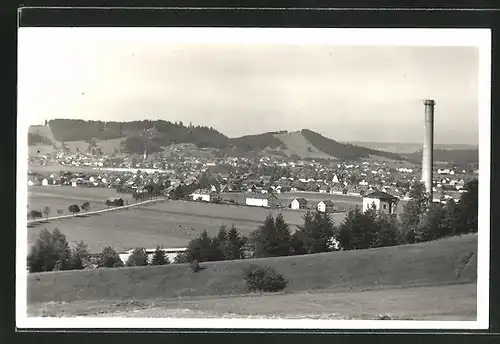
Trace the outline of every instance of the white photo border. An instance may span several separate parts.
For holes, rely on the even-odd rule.
[[[114,318],[80,317],[65,318],[27,317],[27,280],[26,259],[28,251],[27,244],[27,222],[26,218],[28,154],[27,141],[29,122],[27,113],[23,112],[23,104],[18,101],[17,136],[17,187],[16,276],[16,328],[21,329],[164,329],[285,329],[295,330],[320,329],[326,330],[385,329],[405,329],[473,330],[489,328],[490,213],[491,102],[491,31],[487,29],[353,29],[327,28],[180,28],[167,27],[127,28],[31,28],[23,27],[18,29],[18,57],[23,41],[23,34],[31,30],[44,30],[48,33],[56,31],[72,37],[96,32],[96,36],[109,38],[123,35],[131,40],[151,40],[174,44],[243,44],[322,44],[368,46],[470,46],[479,48],[479,85],[478,90],[479,110],[479,212],[477,286],[477,321],[430,321],[368,320],[242,319]]]

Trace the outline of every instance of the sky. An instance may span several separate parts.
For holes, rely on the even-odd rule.
[[[338,141],[404,142],[411,143],[421,142],[423,137],[424,98],[435,99],[435,143],[450,144],[478,144],[478,105],[479,51],[477,47],[461,46],[341,45],[321,41],[304,44],[288,40],[281,44],[239,40],[228,42],[221,41],[169,39],[167,34],[152,35],[145,31],[101,31],[84,28],[20,28],[18,42],[18,114],[29,117],[29,124],[42,124],[45,119],[64,118],[111,121],[155,120],[160,119],[187,124],[212,126],[227,136],[233,137],[269,131],[311,129]]]

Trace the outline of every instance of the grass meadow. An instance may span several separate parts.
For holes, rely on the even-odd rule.
[[[121,311],[120,316],[192,316],[201,311],[201,316],[243,316],[332,317],[376,318],[377,314],[386,314],[399,319],[474,320],[476,315],[477,235],[473,234],[418,244],[354,251],[335,252],[298,256],[201,263],[204,269],[194,274],[186,263],[155,267],[120,268],[86,271],[67,271],[32,274],[28,275],[28,311],[34,315],[55,315],[59,316],[84,315]],[[290,281],[284,292],[271,295],[247,293],[243,270],[251,265],[272,266]],[[144,309],[132,315],[131,310]],[[182,314],[178,314],[180,310],[187,310]]]
[[[38,236],[39,231],[43,228],[51,230],[57,228],[65,234],[69,242],[74,244],[82,240],[88,244],[90,252],[97,252],[109,245],[119,250],[141,247],[155,248],[157,244],[167,247],[175,247],[184,246],[205,229],[213,236],[217,233],[221,225],[229,227],[234,224],[243,235],[248,235],[262,224],[266,216],[282,214],[292,230],[303,224],[304,211],[296,211],[288,209],[274,210],[255,207],[216,204],[182,201],[164,201],[127,210],[91,215],[87,217],[79,217],[48,221],[43,223],[31,224],[28,229],[28,245],[32,244]],[[57,208],[64,210],[64,214],[68,214],[68,206],[74,203],[81,204],[88,200],[92,210],[105,209],[104,201],[109,197],[119,195],[127,200],[132,205],[133,201],[129,194],[117,194],[115,189],[58,187],[30,187],[28,198],[29,209],[41,209],[47,205],[51,208],[51,216],[55,216]],[[344,212],[331,214],[334,223],[339,224],[345,216]]]

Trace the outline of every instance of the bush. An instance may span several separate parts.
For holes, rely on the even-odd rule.
[[[193,260],[190,264],[190,268],[193,273],[199,272],[199,271],[203,269],[201,267],[199,261],[195,260]]]
[[[284,289],[288,285],[288,281],[284,277],[283,275],[277,272],[271,267],[264,268],[257,266],[252,266],[245,271],[245,280],[247,284],[247,288],[249,292],[255,291],[272,292],[276,292]]]

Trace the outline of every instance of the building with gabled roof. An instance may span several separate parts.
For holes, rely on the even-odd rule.
[[[382,191],[375,191],[368,194],[363,197],[363,212],[373,208],[373,206],[376,210],[386,214],[394,214],[396,209],[397,204],[399,200],[397,197]]]
[[[334,210],[334,205],[333,201],[329,200],[322,200],[324,201],[320,201],[317,206],[317,210],[320,212],[333,212]]]

